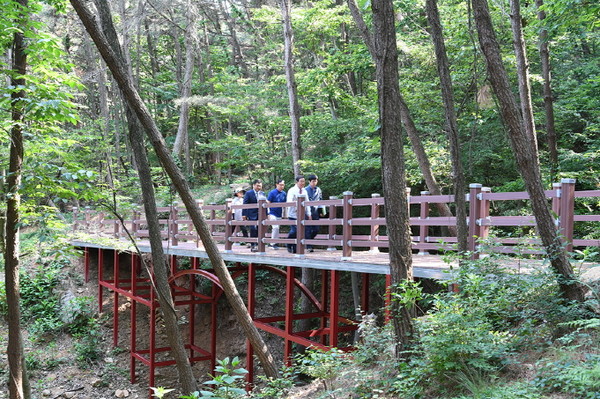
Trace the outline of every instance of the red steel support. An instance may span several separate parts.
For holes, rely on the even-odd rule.
[[[338,332],[339,304],[340,276],[340,272],[336,270],[332,270],[331,273],[330,306],[330,313],[329,318],[330,328],[329,347],[338,347]]]
[[[321,270],[321,296],[322,314],[320,324],[320,329],[324,331],[327,327],[327,318],[326,311],[328,307],[328,289],[329,291],[328,276],[329,272],[326,270]],[[326,335],[322,334],[320,338],[321,344],[326,345]]]
[[[293,331],[293,324],[294,320],[293,316],[294,310],[294,278],[295,268],[288,266],[286,269],[286,285],[285,308],[285,325],[284,332],[285,330],[284,347],[284,362],[288,367],[291,366],[292,354],[292,342],[289,338]]]
[[[352,252],[351,242],[352,238],[352,216],[353,212],[352,205],[352,198],[353,194],[350,190],[343,193],[343,235],[342,260],[346,261],[351,260]]]
[[[255,292],[256,288],[256,272],[255,267],[253,263],[248,263],[248,297],[247,301],[248,305],[248,311],[250,316],[254,321],[256,302]],[[253,357],[254,355],[253,348],[249,340],[246,340],[247,353],[246,360],[246,368],[248,372],[247,379],[247,388],[250,388],[254,381],[254,361]]]
[[[114,285],[115,289],[113,293],[114,297],[113,302],[113,347],[118,347],[118,339],[119,317],[119,296],[118,292],[119,284],[119,253],[115,248],[113,256],[113,273]]]
[[[101,284],[100,286],[100,283],[103,279],[103,260],[104,256],[103,249],[99,247],[98,252],[98,299],[99,313],[102,313],[103,309],[103,288]]]

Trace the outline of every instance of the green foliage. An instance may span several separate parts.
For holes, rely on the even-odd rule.
[[[61,266],[55,263],[52,263],[44,267],[40,267],[33,273],[21,273],[20,289],[21,297],[21,306],[23,318],[29,322],[29,329],[33,336],[39,339],[60,329],[63,325],[58,314],[60,303],[59,297],[55,290],[60,281]]]
[[[327,351],[309,348],[304,355],[296,359],[297,363],[296,367],[299,372],[322,381],[324,386],[327,391],[333,391],[333,380],[348,363],[346,354],[342,351],[336,348],[332,348]]]
[[[92,319],[95,321],[87,323],[87,328],[85,331],[79,332],[73,335],[76,340],[74,347],[76,354],[76,360],[80,367],[85,368],[92,366],[95,362],[101,358],[102,352],[100,345],[102,341],[102,335],[99,324],[97,323],[96,319]]]
[[[215,369],[215,375],[211,375],[212,379],[203,384],[212,386],[211,390],[200,390],[197,397],[202,398],[235,399],[247,396],[245,392],[243,379],[248,372],[246,369],[239,367],[240,361],[237,356],[232,359],[228,357],[222,360],[217,361],[218,365]]]
[[[575,359],[569,358],[552,361],[542,361],[538,374],[533,383],[545,392],[560,392],[575,395],[579,398],[586,399],[595,399],[600,398],[600,355],[596,354],[592,355],[588,354],[581,359]]]

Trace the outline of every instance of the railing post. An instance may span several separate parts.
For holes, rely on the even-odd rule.
[[[573,252],[574,220],[575,187],[576,179],[561,179],[561,194],[560,201],[559,222],[560,234],[564,242],[565,247],[568,252]]]
[[[301,257],[305,257],[305,247],[304,243],[305,231],[305,225],[304,223],[306,215],[305,202],[307,198],[307,194],[298,194],[296,199],[297,203],[296,205],[297,213],[297,217],[296,224],[297,222],[296,245],[296,256]]]
[[[420,207],[420,211],[419,220],[427,220],[429,217],[430,208],[429,210],[429,202],[422,201]],[[422,244],[426,243],[428,239],[429,226],[422,224],[419,229],[419,243]],[[418,255],[429,255],[428,251],[423,249],[419,249]],[[430,195],[430,191],[420,191],[421,197]]]
[[[202,213],[203,200],[201,199],[197,199],[196,201],[196,205],[198,209],[199,213],[203,214]],[[201,240],[200,235],[198,231],[196,231],[196,246],[198,249],[201,245]]]
[[[328,211],[330,220],[335,219],[336,219],[337,215],[337,206],[333,204],[329,206],[329,210]],[[328,240],[332,240],[335,238],[336,232],[336,226],[332,225],[328,226]],[[329,251],[335,251],[336,247],[334,246],[330,246],[326,249]],[[339,198],[335,196],[330,196],[328,200],[336,200]]]
[[[138,206],[134,204],[132,211],[132,217],[131,234],[132,238],[136,238],[137,234],[137,231],[139,227],[140,212]]]
[[[210,212],[209,220],[214,221],[216,218],[216,211],[215,209],[211,209]],[[216,230],[216,226],[215,224],[211,224],[210,227],[210,232],[211,236],[213,236]],[[210,203],[211,207],[212,206],[216,205],[216,203]]]
[[[352,215],[353,211],[352,206],[352,202],[353,192],[349,191],[343,192],[343,234],[342,261],[351,260],[352,252],[351,239],[352,241]]]
[[[178,206],[177,202],[175,202],[171,205],[170,220],[170,226],[169,233],[171,237],[171,245],[176,246],[178,245],[178,222],[177,224],[178,218],[178,210],[177,206]]]
[[[114,237],[118,239],[120,235],[120,230],[121,224],[120,220],[116,219],[114,220],[113,233]]]
[[[370,229],[370,241],[379,241],[379,237],[380,225],[372,225]],[[380,205],[374,202],[371,206],[371,220],[378,219],[380,216]],[[379,253],[379,248],[375,246],[370,248],[370,252],[375,253]],[[371,194],[371,198],[374,199],[380,198],[380,194],[376,193]]]
[[[553,183],[552,185],[552,189],[554,192],[554,196],[552,197],[551,208],[552,212],[554,213],[555,219],[555,225],[558,226],[559,224],[560,205],[561,191],[561,183]]]
[[[90,230],[91,218],[91,208],[88,206],[86,206],[84,212],[84,221],[85,230],[88,231]]]
[[[231,207],[233,199],[231,198],[226,198],[225,225],[225,253],[231,253],[232,251],[233,242],[229,240],[233,235],[234,228],[231,224],[234,217],[234,215]]]
[[[490,216],[490,200],[485,198],[485,194],[491,193],[491,187],[482,187],[481,192],[479,196],[480,200],[480,220],[482,221]],[[490,226],[485,226],[479,221],[480,235],[480,239],[485,239],[489,236],[489,232]]]
[[[265,197],[262,194],[258,200],[258,217],[257,222],[258,224],[257,229],[258,245],[257,250],[258,254],[265,255],[265,244],[263,240],[267,232],[267,227],[264,223],[266,219],[266,206],[267,202]]]
[[[477,241],[481,234],[479,222],[481,209],[479,193],[481,193],[482,185],[480,184],[474,183],[469,185],[470,192],[469,195],[469,217],[468,219],[469,235],[467,242],[467,247],[471,254],[471,259],[478,259],[478,254],[476,253],[477,245]]]

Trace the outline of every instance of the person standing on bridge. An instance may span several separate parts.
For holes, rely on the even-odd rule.
[[[243,205],[243,197],[245,196],[246,190],[241,188],[235,189],[232,205]],[[248,237],[248,230],[246,226],[236,225],[232,235],[237,236],[241,230],[243,237]],[[242,215],[243,209],[234,209],[234,221],[242,221],[243,219]],[[245,246],[246,244],[245,242],[241,242],[240,245]]]
[[[308,177],[309,185],[306,190],[308,197],[308,201],[312,202],[315,201],[322,201],[322,192],[318,185],[318,176],[313,174]],[[325,210],[323,206],[310,206],[306,208],[309,209],[310,215],[312,220],[319,220],[321,212]],[[306,228],[305,235],[306,239],[314,239],[320,230],[320,226],[307,226]],[[309,252],[313,252],[313,246],[308,244],[307,248]]]
[[[270,191],[267,197],[267,201],[270,203],[282,203],[286,202],[287,196],[286,192],[284,190],[285,184],[285,180],[278,180],[276,183],[276,188]],[[268,218],[270,220],[281,220],[283,213],[283,207],[269,207]],[[271,236],[272,239],[278,239],[279,237],[280,225],[272,225],[272,229]],[[269,245],[273,249],[277,250],[279,248],[277,243],[273,243]]]
[[[296,202],[299,195],[301,195],[306,197],[307,193],[305,188],[305,177],[301,175],[295,177],[296,183],[294,186],[289,189],[287,196],[287,202]],[[293,206],[288,208],[288,219],[293,220],[297,220],[298,217],[297,212],[297,207]],[[295,224],[290,226],[290,230],[288,235],[288,239],[293,238],[297,238],[297,227]],[[287,247],[288,252],[292,253],[296,253],[296,245],[292,244],[288,244]],[[305,207],[306,211],[306,219],[310,219],[309,207]]]
[[[254,189],[248,191],[244,196],[243,204],[257,204],[260,199],[266,199],[264,192],[262,190],[262,180],[258,179],[255,179],[252,184]],[[250,220],[257,221],[259,216],[259,211],[258,207],[255,208],[243,209],[242,215],[244,220]],[[258,226],[253,224],[250,228],[250,237],[254,238],[258,236]],[[256,253],[257,249],[257,243],[251,243],[251,251]]]

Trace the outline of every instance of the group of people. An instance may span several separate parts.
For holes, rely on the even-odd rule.
[[[322,192],[318,185],[318,177],[313,174],[306,178],[301,175],[295,177],[295,184],[285,193],[285,180],[278,180],[274,188],[266,196],[262,190],[263,184],[262,180],[257,179],[252,182],[252,189],[247,191],[238,188],[234,194],[233,205],[258,203],[259,200],[264,199],[270,204],[290,202],[296,202],[299,196],[305,196],[307,202],[322,201]],[[278,206],[268,208],[267,219],[272,220],[280,220],[285,217],[291,220],[298,220],[298,208],[294,206],[286,207]],[[251,208],[249,209],[234,209],[234,220],[259,220],[259,208]],[[305,209],[304,218],[308,220],[318,220],[320,216],[325,214],[325,207],[307,205]],[[318,234],[319,226],[306,226],[305,233],[305,239],[312,239]],[[280,224],[272,225],[271,239],[278,239],[280,234]],[[287,238],[297,238],[297,228],[295,224],[290,226],[290,230]],[[250,237],[258,237],[258,226],[250,226]],[[248,237],[247,229],[243,226],[236,226],[235,235],[240,229],[244,237]],[[296,245],[288,244],[286,249],[291,253],[296,253]],[[257,243],[251,243],[251,251],[257,252]],[[280,245],[272,243],[269,248],[277,250]],[[313,253],[313,248],[309,244],[308,251]],[[306,180],[310,183],[306,187]],[[288,211],[284,217],[284,210]]]

